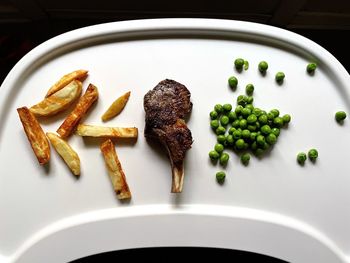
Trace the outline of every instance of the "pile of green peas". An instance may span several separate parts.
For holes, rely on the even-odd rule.
[[[253,97],[240,94],[237,98],[237,105],[234,109],[231,104],[216,104],[210,114],[210,125],[217,137],[217,142],[214,147],[209,153],[209,158],[213,161],[217,161],[224,166],[228,163],[229,155],[225,150],[230,149],[234,150],[240,156],[242,164],[248,165],[250,158],[249,152],[254,153],[257,157],[261,157],[268,149],[276,143],[282,128],[291,121],[291,116],[288,114],[281,116],[278,109],[274,109],[268,112],[253,106]]]

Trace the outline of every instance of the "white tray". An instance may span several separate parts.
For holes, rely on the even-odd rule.
[[[61,35],[44,43],[25,56],[12,70],[0,88],[0,256],[0,262],[64,262],[100,252],[129,248],[163,246],[185,246],[218,247],[245,250],[269,255],[293,262],[350,262],[350,181],[348,160],[350,141],[348,119],[342,127],[334,121],[334,112],[340,109],[350,112],[349,75],[340,63],[328,52],[313,42],[301,36],[278,28],[246,22],[201,19],[160,19],[111,23],[84,28]],[[84,83],[84,89],[90,81],[99,88],[100,96],[98,103],[85,119],[85,123],[100,124],[100,116],[113,99],[129,89],[132,93],[124,112],[109,124],[119,126],[136,125],[141,135],[135,145],[122,144],[116,146],[133,195],[131,203],[121,203],[115,198],[98,145],[99,140],[85,140],[75,135],[69,140],[82,159],[82,177],[76,181],[53,149],[50,169],[46,170],[39,166],[22,129],[16,108],[25,105],[29,106],[43,98],[49,86],[64,74],[81,68],[89,70],[89,77]],[[243,167],[233,152],[227,168],[227,182],[221,187],[215,181],[215,172],[222,168],[210,164],[208,153],[215,143],[215,138],[209,126],[208,114],[216,103],[233,102],[237,95],[244,93],[244,86],[250,82],[255,84],[255,105],[264,109],[279,108],[282,113],[290,113],[293,119],[288,129],[282,131],[279,141],[269,156],[260,161],[253,157],[248,167]],[[181,195],[170,194],[171,179],[169,162],[163,153],[147,144],[143,136],[144,126],[143,95],[165,77],[174,79],[186,85],[192,93],[193,110],[188,124],[193,133],[194,143],[186,158],[184,190]],[[315,166],[308,161],[304,168],[296,164],[296,153],[316,147],[320,155]],[[232,68],[235,57],[243,57],[250,62],[250,69],[239,74]],[[66,113],[42,124],[45,131],[55,131],[64,117]],[[227,78],[234,74],[240,79],[238,90],[233,93],[227,86]],[[268,61],[270,69],[264,78],[257,72],[257,63],[262,60]],[[315,75],[311,77],[304,70],[309,61],[316,61],[319,65]],[[278,70],[286,73],[285,83],[280,86],[275,83],[274,75]]]

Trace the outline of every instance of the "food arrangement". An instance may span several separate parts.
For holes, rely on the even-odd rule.
[[[110,138],[126,138],[137,139],[139,130],[135,127],[130,128],[94,126],[84,124],[80,124],[81,120],[87,113],[93,104],[97,101],[99,93],[97,87],[90,83],[84,94],[80,97],[82,90],[82,81],[86,78],[88,71],[84,70],[77,70],[65,75],[50,88],[42,101],[29,108],[23,107],[17,109],[21,121],[25,132],[35,154],[40,164],[45,166],[50,160],[50,146],[49,141],[54,148],[74,175],[79,178],[81,171],[81,161],[79,155],[70,145],[67,140],[74,132],[81,136],[90,136],[103,138],[100,148],[104,158],[112,184],[118,199],[127,199],[131,198],[131,193],[127,184],[125,175],[115,150],[115,146]],[[47,118],[65,110],[77,100],[78,101],[74,108],[67,116],[57,130],[57,134],[50,132],[45,133],[36,117]],[[126,104],[130,95],[130,91],[123,96],[115,101],[102,117],[105,122],[114,117],[122,111]]]

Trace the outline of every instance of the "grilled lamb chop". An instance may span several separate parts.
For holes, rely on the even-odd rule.
[[[144,132],[146,139],[153,139],[159,141],[166,148],[172,167],[172,187],[171,192],[178,193],[182,191],[184,175],[184,160],[186,151],[191,148],[192,142],[192,137],[191,132],[188,128],[184,120],[185,116],[191,112],[192,106],[190,99],[191,94],[185,86],[173,80],[166,79],[160,82],[154,89],[149,91],[144,97],[144,107],[146,114],[145,121],[146,123]]]

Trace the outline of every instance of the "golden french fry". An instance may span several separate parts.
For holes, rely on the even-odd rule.
[[[82,83],[78,80],[73,80],[67,85],[58,91],[47,97],[42,101],[35,105],[30,108],[30,111],[37,116],[51,116],[59,112],[68,108],[71,104],[73,102],[81,95],[82,89]]]
[[[46,133],[46,134],[49,139],[51,143],[55,149],[65,162],[75,176],[79,177],[80,173],[80,159],[78,155],[66,141],[55,134],[50,132]]]
[[[50,148],[49,143],[42,128],[37,120],[27,107],[17,108],[17,111],[28,139],[35,154],[38,160],[41,165],[45,164],[49,161],[50,157]]]
[[[135,127],[111,127],[95,126],[91,125],[79,124],[77,128],[76,134],[80,136],[99,137],[123,138],[137,138],[138,134],[138,129]]]
[[[118,199],[127,199],[131,198],[131,193],[128,186],[125,175],[120,162],[116,153],[114,144],[113,143],[109,138],[108,140],[104,141],[100,146],[101,151],[104,156],[105,162],[108,170],[109,176]]]
[[[77,70],[65,75],[49,89],[45,97],[48,97],[61,89],[67,85],[72,81],[76,79],[84,79],[87,75],[88,71],[86,70]]]
[[[79,100],[73,111],[69,114],[59,128],[58,127],[57,133],[63,138],[65,138],[69,136],[74,130],[76,126],[77,126],[81,119],[92,105],[98,98],[98,89],[93,84],[89,84],[89,85],[85,93]]]
[[[112,103],[105,113],[101,116],[102,121],[106,121],[116,116],[123,110],[125,106],[128,101],[130,95],[130,91],[121,96]]]

